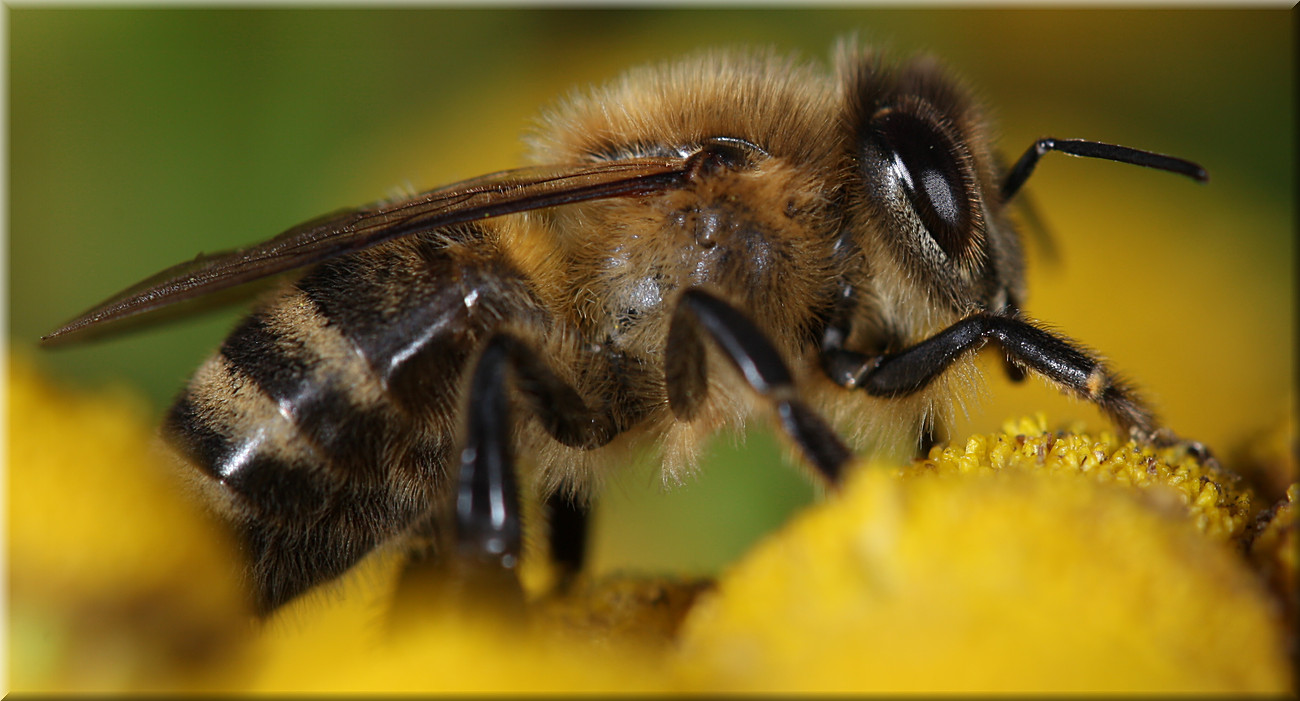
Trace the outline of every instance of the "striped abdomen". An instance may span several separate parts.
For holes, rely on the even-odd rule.
[[[545,315],[523,276],[502,258],[490,233],[472,226],[397,241],[320,265],[240,324],[173,405],[165,427],[170,438],[227,504],[251,563],[259,609],[269,611],[317,583],[341,574],[375,546],[407,529],[448,492],[447,465],[457,436],[462,370],[486,333],[507,319],[514,324],[542,321]]]

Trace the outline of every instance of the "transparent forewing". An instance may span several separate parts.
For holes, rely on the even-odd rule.
[[[679,188],[685,179],[685,158],[640,158],[581,165],[535,167],[499,172],[419,194],[414,197],[333,213],[296,226],[261,244],[237,250],[199,256],[134,285],[43,337],[44,341],[63,340],[72,334],[193,298],[367,248],[395,238],[457,224],[506,214],[592,200],[643,195]]]

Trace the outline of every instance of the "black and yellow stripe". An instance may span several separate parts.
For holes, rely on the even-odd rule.
[[[503,260],[480,227],[463,227],[397,242],[323,264],[240,324],[173,405],[165,426],[173,441],[204,475],[225,492],[252,564],[259,609],[269,611],[311,586],[342,573],[380,542],[402,532],[446,495],[448,462],[458,429],[459,389],[468,359],[482,340],[506,318],[514,322],[541,313],[526,279]]]

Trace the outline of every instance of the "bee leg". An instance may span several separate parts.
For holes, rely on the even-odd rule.
[[[498,337],[489,342],[478,359],[468,389],[467,423],[456,491],[455,530],[456,556],[463,562],[497,571],[513,571],[522,550],[521,512],[512,446],[511,423],[506,366],[509,355],[509,346]]]
[[[606,445],[618,432],[608,413],[590,409],[574,388],[555,375],[527,344],[512,335],[501,333],[492,338],[481,353],[468,389],[467,426],[457,489],[456,528],[457,556],[463,561],[480,563],[505,572],[514,569],[521,551],[521,532],[519,498],[511,445],[513,428],[507,382],[511,380],[525,406],[538,418],[551,436],[568,446],[590,449]],[[550,499],[553,553],[562,568],[580,569],[585,550],[586,508],[564,497]]]
[[[1003,363],[1004,371],[1010,381],[1014,383],[1021,383],[1026,379],[1027,375],[1025,369],[1021,366],[1009,355],[1003,355]]]
[[[464,606],[486,601],[490,608],[515,611],[523,606],[523,592],[516,573],[522,550],[522,512],[512,444],[514,423],[510,386],[555,439],[573,447],[594,448],[609,442],[618,433],[609,415],[590,409],[574,389],[554,374],[527,344],[510,334],[498,333],[487,342],[473,368],[466,393],[465,413],[466,423],[456,485],[450,557],[415,557],[404,572],[398,586],[399,607],[429,596],[430,589],[440,590]],[[570,505],[571,515],[561,514],[552,525],[553,535],[564,543],[558,550],[562,567],[580,567],[585,543],[585,514],[578,505]]]
[[[521,507],[512,444],[510,396],[507,390],[509,347],[500,336],[489,342],[474,365],[467,391],[466,422],[454,492],[454,520],[450,522],[449,543],[441,537],[446,525],[435,515],[414,529],[411,555],[398,582],[389,623],[393,629],[405,629],[421,617],[412,614],[426,610],[522,612],[524,597],[516,572],[522,549]]]
[[[1139,440],[1150,441],[1158,439],[1156,419],[1135,392],[1100,361],[1074,341],[1039,328],[1019,318],[982,313],[967,317],[922,342],[899,352],[867,358],[855,372],[855,385],[874,396],[901,397],[920,391],[961,356],[980,349],[989,339],[997,342],[1012,361],[1042,375],[1063,389],[1097,405],[1120,427]]]
[[[588,506],[564,494],[557,493],[550,496],[546,503],[549,524],[548,537],[552,564],[557,568],[562,587],[571,582],[582,569],[585,562],[590,510]]]
[[[1004,371],[1008,379],[1013,383],[1021,383],[1026,379],[1027,375],[1025,368],[1016,362],[1012,356],[1004,353],[1002,359]],[[1007,304],[998,314],[1002,316],[1013,317],[1018,317],[1020,310],[1018,302],[1012,301]]]
[[[738,310],[709,293],[693,288],[684,293],[673,313],[665,353],[665,370],[670,408],[678,419],[688,421],[694,417],[702,403],[707,389],[707,371],[702,337],[707,335],[716,343],[753,389],[773,404],[783,430],[791,437],[810,463],[833,485],[839,482],[843,466],[853,455],[821,417],[799,398],[789,369],[766,336]]]

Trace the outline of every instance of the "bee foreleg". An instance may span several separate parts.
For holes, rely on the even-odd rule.
[[[673,313],[665,353],[665,370],[670,408],[679,420],[691,420],[698,410],[707,390],[707,372],[702,336],[706,335],[715,341],[751,387],[774,405],[781,426],[803,452],[807,460],[832,484],[838,483],[843,466],[851,457],[851,452],[823,419],[798,397],[791,373],[774,346],[761,331],[738,310],[714,296],[698,289],[689,289],[683,295]]]
[[[1016,361],[1011,355],[1004,353],[1002,357],[1003,368],[1008,380],[1014,383],[1020,383],[1024,381],[1027,376],[1025,368]],[[1019,315],[1019,307],[1017,303],[1011,302],[1000,310],[999,315],[1014,318]]]
[[[1139,440],[1155,439],[1157,425],[1154,416],[1132,389],[1111,371],[1096,357],[1071,340],[1044,330],[1018,318],[982,313],[967,317],[935,335],[903,351],[874,357],[862,370],[858,385],[871,395],[885,397],[901,397],[920,391],[964,354],[978,350],[989,340],[997,341],[1010,360],[1040,374],[1063,389],[1097,405],[1122,428]]]

